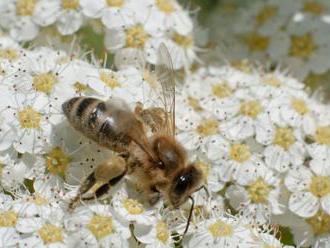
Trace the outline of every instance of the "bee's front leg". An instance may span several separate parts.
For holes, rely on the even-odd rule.
[[[125,176],[127,169],[126,162],[123,157],[119,156],[113,156],[101,164],[97,166],[97,168],[84,180],[79,189],[78,195],[70,202],[69,207],[70,211],[74,209],[78,203],[80,199],[83,200],[88,200],[97,199],[101,197],[107,193],[111,186],[113,186],[121,180]]]

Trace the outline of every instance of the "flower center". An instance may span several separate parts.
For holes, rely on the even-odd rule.
[[[324,145],[330,146],[330,126],[320,126],[322,127],[318,127],[315,134],[315,139],[317,143]]]
[[[72,10],[77,9],[79,6],[79,0],[61,0],[61,4],[63,9]]]
[[[252,72],[252,68],[250,62],[246,59],[242,59],[244,60],[235,60],[230,62],[231,66],[238,70],[239,70],[246,73],[250,73]]]
[[[156,4],[159,10],[163,12],[168,14],[174,12],[175,10],[175,8],[172,1],[170,0],[156,0]]]
[[[75,82],[73,86],[76,92],[79,93],[87,91],[87,90],[89,87],[87,85],[83,84],[78,81],[76,82]]]
[[[120,7],[124,4],[124,0],[106,0],[107,5],[110,7]]]
[[[198,169],[200,169],[200,172],[201,170],[203,176],[203,180],[206,182],[210,171],[210,167],[209,164],[206,163],[202,161],[197,161],[195,164]]]
[[[265,84],[269,85],[273,87],[277,87],[276,88],[281,86],[281,82],[275,75],[271,74],[268,74],[266,75],[262,78],[262,82]]]
[[[266,183],[262,178],[258,178],[255,182],[248,186],[247,189],[250,198],[253,203],[266,203],[268,198],[268,196],[271,190],[271,186]]]
[[[270,19],[276,15],[278,10],[276,6],[269,5],[265,5],[260,11],[256,17],[256,22],[258,26],[260,26],[267,22]]]
[[[250,51],[264,51],[268,48],[270,39],[268,38],[270,37],[260,35],[256,33],[252,33],[248,35],[247,35],[244,40]]]
[[[203,120],[197,127],[196,132],[197,130],[197,133],[204,137],[214,135],[217,133],[218,133],[218,128],[219,124],[217,120],[211,119],[206,119],[208,120]]]
[[[0,49],[0,58],[11,60],[14,60],[18,58],[19,56],[18,52],[17,51],[17,50],[9,48],[5,49]]]
[[[197,112],[203,111],[203,109],[200,105],[199,101],[195,98],[191,96],[188,96],[187,101],[188,99],[188,105],[190,106]]]
[[[262,110],[262,106],[261,105],[258,101],[252,100],[253,101],[248,101],[241,103],[240,109],[240,113],[243,115],[250,117],[254,119],[260,114]]]
[[[20,125],[23,128],[39,128],[40,126],[41,118],[41,114],[33,109],[32,107],[27,107],[22,110],[23,111],[18,112],[18,117]]]
[[[90,221],[87,225],[87,227],[98,240],[99,240],[115,232],[114,231],[113,221],[111,217],[105,216],[95,215]]]
[[[32,15],[36,4],[36,0],[18,0],[16,3],[16,14],[20,16],[30,16]]]
[[[15,226],[18,218],[17,212],[16,214],[14,211],[6,211],[1,213],[0,214],[0,227],[11,227]]]
[[[306,13],[307,12],[317,15],[321,15],[325,10],[325,6],[324,6],[321,4],[315,1],[307,1],[309,2],[305,2],[303,9]]]
[[[233,92],[230,86],[229,86],[225,83],[223,84],[217,84],[212,86],[212,91],[213,95],[214,95],[219,98],[224,98],[232,95],[232,91]]]
[[[231,159],[236,161],[240,163],[244,163],[246,161],[250,159],[251,155],[251,153],[249,147],[245,144],[233,144],[230,150],[230,157]]]
[[[117,88],[115,87],[120,87],[121,85],[118,81],[114,73],[110,72],[108,72],[102,71],[104,72],[100,72],[100,80],[107,86],[112,89]]]
[[[145,42],[150,38],[149,34],[144,30],[143,26],[139,25],[134,25],[136,26],[131,27],[126,30],[125,29],[126,37],[126,47],[136,48],[140,48],[144,47]]]
[[[305,115],[306,114],[309,112],[309,109],[305,102],[305,101],[302,100],[297,98],[295,98],[291,100],[291,105],[294,110],[301,115]]]
[[[33,77],[33,87],[34,87],[36,91],[43,92],[47,94],[51,93],[52,90],[55,83],[57,82],[57,78],[56,77],[53,73],[49,72],[48,73],[44,73],[37,75]]]
[[[28,198],[28,202],[29,201],[35,204],[41,206],[39,205],[44,205],[48,203],[48,201],[45,197],[44,199],[41,195],[38,194],[36,194]]]
[[[309,187],[310,187],[310,191],[317,197],[322,197],[330,193],[330,178],[326,176],[314,176],[312,179],[312,180]]]
[[[166,244],[167,240],[168,240],[170,235],[169,236],[169,232],[168,227],[166,223],[162,221],[159,221],[156,226],[156,236],[158,239],[159,240],[164,244]]]
[[[213,237],[222,237],[231,236],[233,233],[233,228],[231,225],[224,222],[220,220],[218,220],[213,224],[209,225],[208,228],[209,232],[211,233]]]
[[[71,160],[70,156],[65,153],[60,147],[55,147],[48,153],[44,155],[46,163],[47,170],[51,173],[55,175],[57,175],[64,176],[69,164],[71,161]]]
[[[294,144],[296,140],[292,129],[290,128],[277,128],[276,131],[274,141],[274,143],[280,146],[286,150],[288,150],[292,144]]]
[[[38,230],[38,233],[41,239],[43,240],[44,244],[49,244],[57,242],[63,241],[63,233],[62,228],[56,226],[51,224],[46,224]]]
[[[127,198],[127,199],[124,200],[123,205],[124,207],[128,212],[129,213],[133,215],[137,215],[143,213],[144,211],[143,205],[137,201],[136,200]]]
[[[184,48],[189,48],[193,46],[193,38],[190,36],[184,36],[179,34],[175,32],[172,37],[172,40],[180,46]]]
[[[309,34],[305,34],[307,35],[297,36],[292,36],[291,38],[291,42],[290,55],[295,57],[304,58],[308,58],[316,49],[317,48],[315,43],[314,42],[313,37]]]
[[[330,232],[330,215],[329,215],[322,211],[318,211],[316,215],[306,220],[312,227],[313,231],[315,235],[320,235],[325,234]]]

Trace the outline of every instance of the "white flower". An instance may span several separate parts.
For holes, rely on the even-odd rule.
[[[166,220],[160,218],[155,218],[150,226],[136,225],[135,227],[135,231],[134,233],[137,239],[144,244],[146,244],[146,248],[156,247],[157,248],[163,248],[173,246],[175,243],[171,236],[171,231],[172,231],[166,222]]]
[[[17,229],[21,233],[25,234],[23,238],[18,242],[21,247],[27,246],[46,247],[67,247],[68,242],[72,237],[68,234],[64,228],[62,223],[64,214],[62,210],[57,208],[53,208],[47,216],[43,217],[23,217],[18,220]]]
[[[65,223],[65,229],[73,233],[73,236],[69,244],[74,246],[85,247],[121,247],[123,248],[128,246],[128,240],[131,235],[130,232],[128,222],[124,221],[119,221],[112,213],[111,215],[112,209],[107,205],[96,204],[77,208],[75,212],[66,218]]]
[[[87,17],[96,18],[101,18],[103,24],[109,29],[116,28],[114,29],[120,28],[131,23],[134,20],[142,20],[139,18],[145,18],[144,14],[147,12],[146,5],[147,2],[145,0],[141,1],[137,4],[134,0],[98,0],[94,1],[86,0],[81,0],[80,3],[82,7],[83,12]]]
[[[257,223],[266,223],[269,219],[271,214],[283,214],[284,207],[279,201],[281,191],[280,184],[280,178],[273,174],[271,170],[264,166],[259,166],[261,167],[256,168],[256,174],[248,175],[237,178],[237,184],[230,185],[226,192],[226,196],[233,207],[237,210],[243,211],[244,215],[253,216]]]
[[[279,172],[284,172],[288,169],[290,164],[293,165],[301,165],[305,159],[306,153],[304,143],[301,136],[301,131],[290,127],[282,127],[273,125],[270,130],[270,144],[266,147],[264,151],[265,161],[268,167],[272,168]]]
[[[184,246],[187,247],[253,247],[251,243],[251,237],[249,229],[244,226],[237,218],[229,216],[212,218],[201,223],[198,226],[195,230],[193,235],[188,238],[184,240]]]
[[[6,123],[11,126],[15,132],[16,136],[14,139],[13,145],[16,150],[21,153],[29,152],[30,153],[35,153],[40,152],[49,140],[51,132],[51,126],[48,120],[48,116],[45,112],[44,108],[47,103],[47,99],[43,98],[31,99],[28,95],[18,94],[13,95],[11,91],[4,91],[0,94],[4,94],[1,99],[0,108],[3,112],[2,112],[6,119]]]
[[[58,30],[62,35],[67,35],[72,34],[78,30],[82,26],[83,20],[83,16],[80,9],[79,0],[50,0],[52,1],[46,0],[42,0],[37,3],[35,11],[34,20],[38,25],[43,26],[48,26],[55,23]]]
[[[290,197],[288,205],[290,210],[296,214],[300,216],[305,218],[314,216],[320,208],[324,211],[329,214],[330,212],[330,176],[329,171],[322,170],[322,166],[317,164],[312,163],[309,168],[302,166],[297,167],[290,170],[285,180],[285,185],[292,193]]]
[[[157,22],[161,23],[165,31],[171,29],[176,30],[174,31],[181,35],[186,35],[192,32],[193,26],[192,20],[189,17],[188,11],[182,9],[182,7],[174,0],[167,1],[165,0],[151,0],[152,7],[155,8],[151,11],[151,15],[148,20],[152,22]]]
[[[0,168],[1,172],[0,174],[1,178],[1,183],[2,187],[3,187],[10,192],[12,192],[22,186],[25,176],[28,170],[28,166],[26,164],[24,160],[25,160],[27,156],[23,154],[20,158],[16,151],[12,148],[9,149],[0,154],[1,170]]]
[[[0,5],[0,16],[3,16],[1,23],[10,31],[10,35],[17,41],[25,41],[30,40],[36,37],[39,31],[39,26],[33,21],[36,4],[36,0],[19,0],[15,1],[7,0]]]
[[[150,225],[153,221],[154,217],[154,213],[153,209],[149,208],[141,203],[141,200],[137,199],[136,197],[132,198],[128,193],[128,191],[124,188],[126,187],[123,187],[115,193],[112,200],[113,209],[114,209],[116,215],[121,219],[134,223],[145,225]]]

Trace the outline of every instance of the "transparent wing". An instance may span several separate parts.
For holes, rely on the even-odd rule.
[[[166,125],[165,130],[169,135],[175,135],[175,77],[171,58],[168,50],[164,43],[161,43],[158,50],[158,60],[155,69],[156,76],[161,86],[162,94],[162,103],[164,107],[165,113],[165,121]]]

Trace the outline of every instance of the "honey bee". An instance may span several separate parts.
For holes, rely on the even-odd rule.
[[[133,112],[124,101],[119,99],[112,99],[105,101],[89,97],[75,97],[62,104],[63,111],[71,125],[77,130],[100,145],[114,151],[114,155],[96,168],[82,183],[77,196],[70,204],[69,208],[73,209],[79,200],[89,200],[101,197],[108,192],[109,188],[117,183],[127,174],[132,175],[133,179],[142,191],[149,203],[153,206],[162,196],[173,208],[178,208],[190,198],[192,204],[184,233],[188,231],[190,221],[194,205],[194,200],[191,195],[202,187],[202,171],[193,163],[188,163],[187,153],[185,149],[175,138],[175,78],[171,59],[168,51],[164,44],[161,44],[158,53],[158,62],[154,70],[160,85],[161,91],[162,107],[155,107],[144,109],[141,103],[137,104]],[[147,135],[149,129],[151,134]]]

